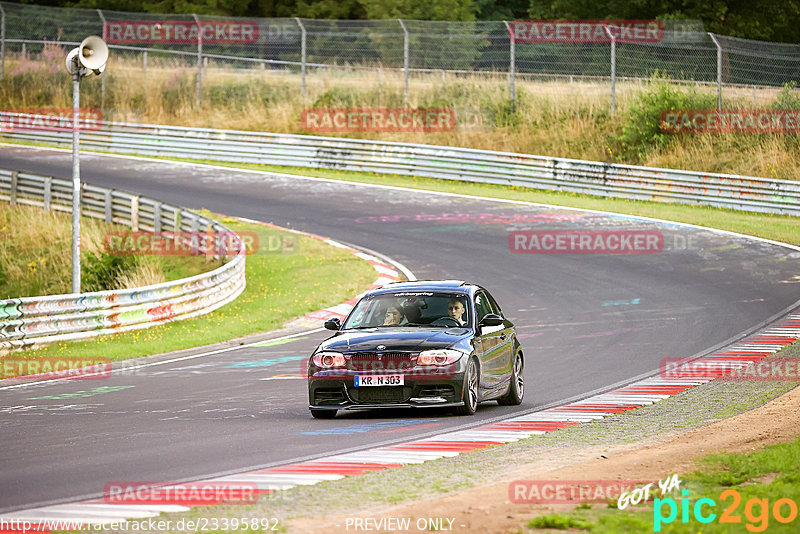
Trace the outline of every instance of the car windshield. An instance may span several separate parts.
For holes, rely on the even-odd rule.
[[[393,327],[425,327],[429,326],[445,328],[459,326],[467,327],[471,326],[468,296],[463,294],[434,292],[399,291],[395,293],[387,293],[366,297],[359,301],[343,326],[343,329]]]

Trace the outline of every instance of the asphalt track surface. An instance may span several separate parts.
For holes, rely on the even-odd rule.
[[[472,418],[454,417],[443,411],[347,412],[332,420],[313,420],[308,413],[306,386],[303,379],[269,379],[299,373],[309,352],[328,334],[320,332],[267,347],[250,347],[180,362],[155,365],[100,381],[48,382],[22,388],[0,389],[0,512],[101,494],[105,484],[114,481],[179,481],[280,463],[429,434],[527,410],[604,388],[658,368],[661,359],[693,356],[742,333],[788,307],[800,298],[797,273],[800,253],[776,245],[712,231],[587,212],[328,181],[243,172],[235,170],[85,154],[81,157],[83,181],[134,192],[175,204],[260,220],[325,236],[387,255],[409,267],[421,279],[460,278],[487,286],[516,326],[526,355],[526,398],[521,407],[502,407],[487,402]],[[510,251],[508,236],[512,230],[655,230],[663,233],[664,250],[651,254],[515,254]],[[0,167],[70,178],[70,153],[51,150],[1,147]]]

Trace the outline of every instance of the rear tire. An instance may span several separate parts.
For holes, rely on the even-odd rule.
[[[521,352],[517,352],[515,356],[509,389],[507,393],[501,397],[497,399],[498,405],[519,405],[522,401],[524,393],[524,361]]]
[[[336,416],[337,410],[329,409],[331,410],[325,409],[315,409],[311,408],[310,411],[313,418],[318,419],[331,419]]]
[[[454,412],[458,415],[472,415],[476,412],[478,404],[478,394],[479,376],[478,367],[474,359],[469,360],[465,374],[464,385],[462,389],[462,397],[463,405],[456,408]]]

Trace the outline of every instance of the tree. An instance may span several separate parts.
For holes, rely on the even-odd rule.
[[[471,0],[358,0],[362,6],[368,19],[394,19],[398,18],[420,20],[444,20],[471,21],[475,20],[476,9]]]

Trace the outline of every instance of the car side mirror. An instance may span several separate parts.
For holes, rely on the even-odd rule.
[[[325,321],[324,326],[325,329],[336,331],[340,330],[342,325],[339,318],[332,318]]]
[[[478,326],[499,326],[504,323],[504,319],[500,315],[492,313],[488,313],[482,318],[478,324]]]

